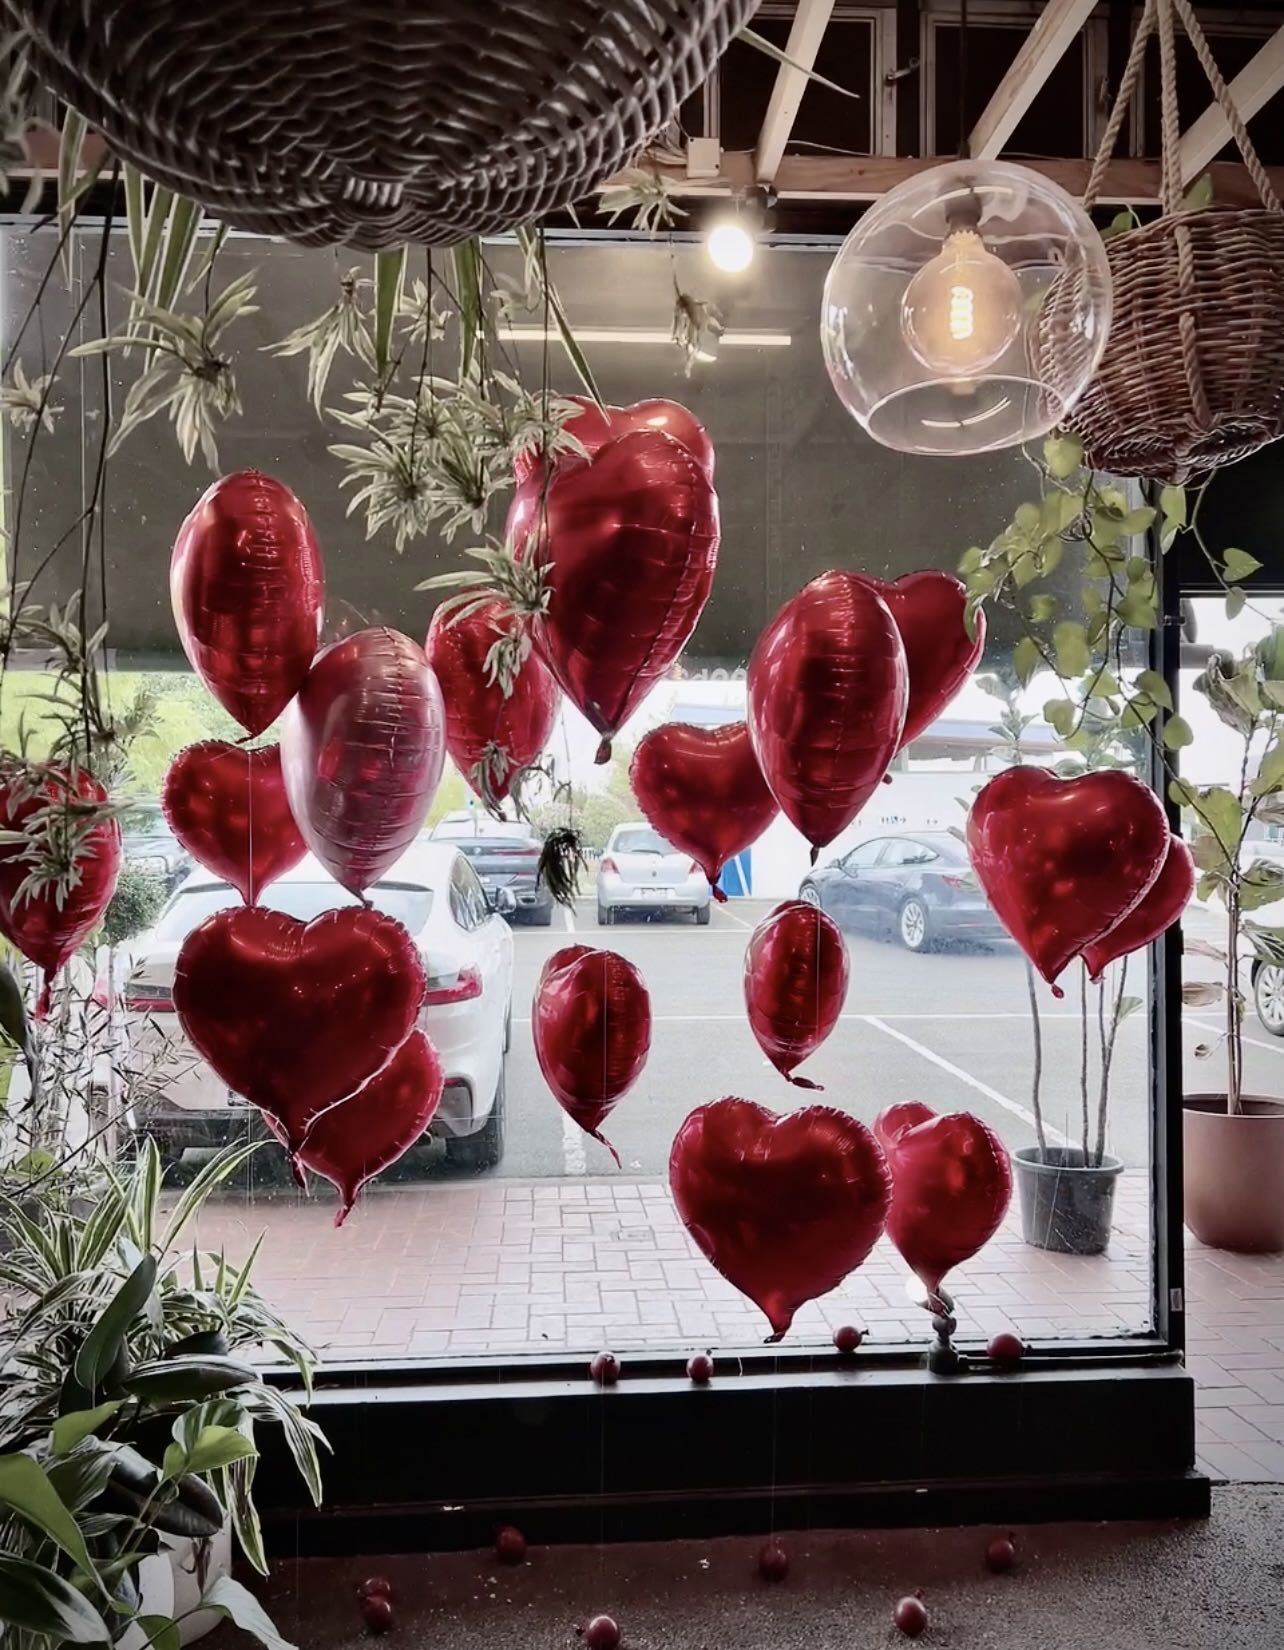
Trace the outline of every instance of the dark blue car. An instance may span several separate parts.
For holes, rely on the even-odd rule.
[[[945,940],[1006,940],[1006,931],[990,907],[970,865],[963,842],[950,833],[942,831],[878,836],[859,844],[835,860],[808,873],[799,890],[800,897],[823,908],[842,928],[892,935],[911,951],[922,952]]]

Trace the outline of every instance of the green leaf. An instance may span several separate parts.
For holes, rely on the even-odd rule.
[[[1251,785],[1252,794],[1258,798],[1284,789],[1284,743],[1278,742],[1263,755],[1257,774]]]
[[[153,185],[146,209],[139,265],[136,274],[136,293],[140,298],[149,299],[153,291],[160,254],[171,209],[176,198],[172,191],[159,185]]]
[[[155,1285],[157,1266],[155,1257],[147,1253],[124,1281],[90,1330],[79,1350],[74,1365],[75,1379],[86,1392],[94,1393],[114,1363],[125,1342],[130,1325],[143,1308]]]
[[[164,1359],[138,1365],[122,1383],[126,1391],[151,1405],[196,1402],[239,1387],[256,1383],[259,1378],[252,1367],[228,1358],[207,1358]]]
[[[1137,677],[1135,686],[1138,692],[1142,693],[1155,704],[1168,711],[1173,709],[1172,693],[1162,675],[1155,671],[1147,669],[1141,672]]]
[[[241,1584],[226,1576],[217,1579],[201,1598],[201,1607],[215,1610],[231,1619],[236,1626],[255,1637],[268,1650],[295,1650],[294,1646],[281,1636],[258,1600]]]
[[[1182,716],[1173,714],[1168,716],[1164,724],[1163,733],[1164,745],[1171,750],[1178,750],[1189,746],[1193,741],[1193,733],[1188,722]]]
[[[1122,624],[1133,628],[1154,629],[1157,625],[1157,606],[1153,593],[1147,595],[1140,585],[1129,588],[1116,608],[1116,616]]]
[[[1236,548],[1229,548],[1224,552],[1222,573],[1228,582],[1235,582],[1249,577],[1263,566],[1262,562],[1244,550]]]
[[[1136,535],[1146,532],[1153,524],[1156,518],[1156,510],[1146,505],[1126,511],[1119,524],[1123,532],[1128,535]]]
[[[1206,171],[1194,182],[1184,196],[1181,206],[1182,211],[1201,211],[1209,208],[1213,201],[1213,187],[1211,173]]]
[[[404,245],[398,248],[382,251],[376,255],[374,274],[374,340],[376,372],[382,382],[390,364],[394,321],[401,304],[408,249]]]
[[[112,1633],[98,1612],[83,1595],[57,1574],[40,1565],[21,1558],[0,1555],[0,1621],[28,1632],[46,1635],[55,1644],[102,1644],[111,1641]]]
[[[1043,450],[1044,462],[1051,475],[1058,479],[1067,479],[1082,469],[1084,454],[1082,443],[1071,435],[1058,435],[1046,438]]]
[[[164,254],[154,292],[154,302],[162,309],[172,309],[181,289],[204,216],[202,206],[182,195],[176,197],[169,221]]]
[[[1116,1019],[1119,1024],[1143,1007],[1143,1000],[1140,996],[1123,996],[1119,1001]]]
[[[97,156],[88,168],[83,167],[83,149],[89,126],[82,117],[68,106],[65,112],[60,138],[57,166],[57,215],[63,267],[69,281],[72,273],[72,244],[70,232],[74,220],[76,203],[94,183],[108,156],[107,145],[101,145]]]
[[[158,1615],[144,1615],[136,1618],[135,1624],[143,1633],[148,1643],[148,1650],[181,1650],[181,1631],[178,1623],[169,1617]]]
[[[115,1459],[115,1446],[91,1437],[80,1444],[71,1454],[51,1462],[47,1470],[50,1481],[63,1504],[70,1512],[77,1513],[100,1495],[112,1475]],[[78,1519],[84,1535],[83,1521]]]
[[[262,1141],[249,1141],[229,1146],[205,1163],[190,1184],[183,1192],[173,1211],[160,1243],[161,1254],[165,1254],[173,1247],[189,1222],[198,1213],[213,1190],[229,1178],[252,1156],[258,1151]]]
[[[8,1507],[55,1543],[82,1570],[97,1579],[97,1574],[82,1535],[72,1515],[64,1505],[40,1464],[28,1455],[16,1453],[0,1457],[0,1503]]]
[[[167,1446],[163,1461],[163,1474],[168,1479],[175,1479],[187,1472],[200,1474],[211,1472],[257,1454],[254,1444],[235,1428],[226,1426],[207,1426],[202,1429],[189,1449],[176,1442]]]
[[[1193,804],[1197,814],[1206,827],[1215,832],[1222,844],[1232,849],[1238,844],[1243,827],[1243,811],[1240,803],[1233,793],[1223,787],[1211,787],[1197,791]]]
[[[1032,622],[1043,623],[1050,621],[1056,612],[1056,600],[1052,595],[1040,594],[1031,597],[1029,610]]]
[[[1166,523],[1178,528],[1186,526],[1188,522],[1187,509],[1187,496],[1184,486],[1168,485],[1161,490],[1159,504],[1160,512]]]
[[[111,1400],[88,1410],[75,1411],[62,1416],[54,1423],[51,1434],[51,1447],[55,1455],[61,1456],[70,1453],[84,1438],[93,1433],[122,1407],[123,1400]]]
[[[1041,524],[1041,506],[1035,503],[1025,502],[1018,506],[1013,517],[1013,524],[1020,534],[1028,536],[1037,532]]]
[[[1087,643],[1084,625],[1071,621],[1063,621],[1055,626],[1052,636],[1057,671],[1064,679],[1077,678],[1089,670],[1092,664],[1092,655]]]
[[[1239,893],[1241,909],[1246,912],[1277,901],[1284,897],[1284,867],[1272,860],[1258,859],[1251,863],[1240,880]]]
[[[957,570],[965,579],[979,569],[982,564],[985,553],[980,547],[973,546],[966,550],[960,559]]]
[[[454,247],[451,252],[456,300],[458,306],[460,330],[460,379],[466,378],[470,371],[475,353],[477,340],[485,324],[484,302],[482,293],[480,240],[474,236]]]
[[[1076,718],[1076,705],[1069,699],[1048,700],[1043,707],[1043,716],[1063,740],[1068,736]]]
[[[1013,654],[1013,667],[1022,686],[1026,685],[1041,666],[1042,661],[1039,649],[1033,638],[1026,636],[1017,641]]]
[[[600,410],[605,411],[605,406],[586,358],[575,336],[557,291],[548,273],[545,257],[534,257],[538,247],[538,236],[543,232],[534,230],[528,225],[521,225],[516,230],[517,239],[528,261],[534,263],[552,317],[562,343],[583,388]]]
[[[1246,593],[1241,587],[1234,587],[1228,591],[1225,601],[1225,615],[1228,620],[1232,620],[1238,617],[1246,605]]]
[[[768,39],[750,28],[742,26],[737,38],[778,63],[789,67],[804,75],[809,80],[845,97],[858,100],[862,94],[854,90],[841,86],[794,59]]]

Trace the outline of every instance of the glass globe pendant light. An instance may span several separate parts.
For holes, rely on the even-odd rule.
[[[820,332],[826,365],[839,399],[875,440],[899,451],[956,456],[1000,449],[1043,435],[1060,423],[1090,381],[1105,345],[1111,310],[1111,283],[1104,244],[1084,211],[1064,190],[1033,171],[1009,163],[961,158],[919,174],[875,202],[845,241],[825,279]],[[1046,296],[1056,282],[1058,349],[1035,350],[1035,338]]]

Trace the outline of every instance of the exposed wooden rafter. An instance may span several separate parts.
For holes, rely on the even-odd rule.
[[[969,141],[971,155],[978,159],[995,158],[999,153],[1094,9],[1097,0],[1049,0],[972,130]]]
[[[812,68],[834,6],[834,0],[799,0],[785,48],[786,54],[797,67],[782,63],[779,67],[768,107],[759,135],[754,158],[754,171],[757,182],[773,184],[807,86],[807,72]]]
[[[1232,81],[1228,89],[1242,117],[1247,121],[1284,87],[1284,25],[1282,25]],[[1183,184],[1188,184],[1203,172],[1230,137],[1229,126],[1219,106],[1214,101],[1183,136],[1180,143],[1180,163]]]

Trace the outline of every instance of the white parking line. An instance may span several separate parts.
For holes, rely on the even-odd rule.
[[[985,1096],[1004,1109],[1023,1120],[1032,1128],[1036,1127],[1034,1115],[1025,1107],[1005,1096],[907,1035],[895,1029],[877,1016],[863,1016],[869,1024],[912,1050],[929,1062]],[[1070,1138],[1045,1121],[1045,1134],[1063,1145],[1071,1145]]]
[[[576,927],[572,910],[568,907],[563,907],[565,931],[569,933],[576,933]]]

